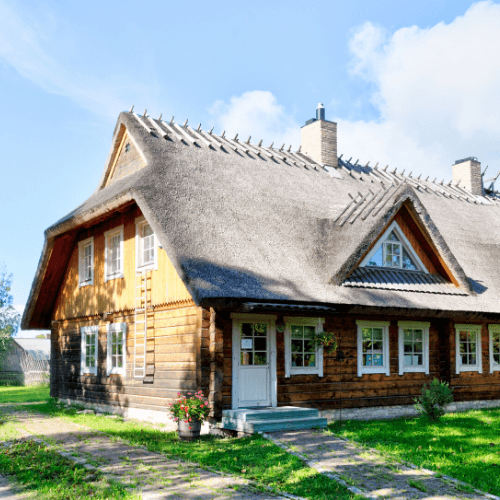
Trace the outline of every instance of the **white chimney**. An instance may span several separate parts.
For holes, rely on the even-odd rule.
[[[338,167],[337,146],[337,123],[325,120],[325,110],[322,104],[318,104],[316,111],[316,118],[310,119],[306,123],[301,129],[301,143],[302,151],[317,162],[323,165],[333,167]]]
[[[483,187],[481,171],[481,163],[474,157],[468,157],[468,158],[457,160],[452,167],[453,173],[453,183],[458,183],[459,181],[461,187],[466,189],[472,193],[472,194],[482,196],[483,194]]]

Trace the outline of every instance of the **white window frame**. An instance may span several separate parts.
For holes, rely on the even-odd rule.
[[[142,230],[144,226],[148,225],[152,228],[144,216],[140,216],[135,219],[136,229],[136,271],[151,270],[158,270],[158,250],[157,239],[156,235],[153,230],[153,236],[154,258],[153,262],[145,264],[142,263],[143,250],[142,245],[143,239],[142,234]]]
[[[365,374],[381,373],[390,376],[390,364],[389,331],[390,321],[360,320],[356,320],[357,330],[358,371],[357,376],[360,377]],[[362,342],[362,328],[382,328],[383,332],[383,353],[384,364],[381,366],[363,366],[362,361],[363,361]]]
[[[126,365],[127,328],[127,324],[124,322],[120,323],[112,323],[107,325],[107,375],[116,374],[126,376]],[[121,368],[117,367],[112,367],[112,363],[111,340],[111,334],[119,331],[123,331],[123,350],[122,348],[123,365]]]
[[[493,345],[493,334],[495,333],[499,333],[500,331],[500,324],[490,324],[492,325],[488,325],[489,335],[489,345],[490,367],[490,373],[493,373],[495,371],[500,371],[500,364],[495,362],[494,360]]]
[[[78,256],[79,268],[79,287],[94,285],[94,237],[90,237],[78,243],[78,250],[79,258]],[[91,249],[91,276],[90,280],[84,280],[85,249],[89,244]]]
[[[122,225],[107,231],[104,233],[105,239],[105,282],[110,280],[124,277],[123,268],[124,270],[124,246],[123,225]],[[109,244],[111,239],[116,235],[120,235],[120,266],[119,270],[114,273],[110,273],[108,269],[109,259]]]
[[[403,375],[404,373],[419,372],[429,374],[429,334],[430,322],[402,321],[398,321],[398,336],[399,358],[399,375]],[[404,329],[421,329],[423,334],[423,366],[406,366],[404,363]]]
[[[475,372],[482,373],[482,325],[472,324],[455,324],[456,338],[456,342],[455,346],[456,352],[456,373],[457,375],[463,372]],[[459,346],[459,334],[460,330],[464,330],[476,333],[476,365],[462,365],[462,364]]]
[[[88,374],[97,375],[98,353],[98,337],[99,329],[98,325],[93,325],[80,328],[81,338],[81,355],[80,374],[83,375]],[[86,334],[95,334],[95,360],[94,367],[88,367],[86,364],[86,345],[87,347],[86,338]]]
[[[316,333],[323,331],[324,318],[304,317],[293,317],[285,316],[283,319],[285,323],[285,377],[289,379],[291,375],[310,374],[315,374],[319,377],[323,377],[323,347],[316,348],[315,354],[316,356],[316,366],[312,367],[292,367],[291,332],[291,325],[310,326],[315,328]]]
[[[367,265],[372,257],[379,249],[382,245],[383,251],[383,265],[385,262],[385,248],[384,243],[386,243],[388,238],[392,231],[394,231],[399,239],[399,242],[411,256],[419,271],[425,272],[427,275],[429,272],[421,260],[416,253],[411,244],[395,220],[393,221],[379,239],[377,243],[362,261],[359,267],[374,267]],[[400,269],[404,271],[403,264],[403,255],[401,251],[400,267],[382,265],[384,268],[396,270]],[[398,243],[391,240],[389,243]]]

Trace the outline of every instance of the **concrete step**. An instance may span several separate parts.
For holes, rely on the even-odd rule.
[[[248,409],[228,410],[224,410],[221,415],[228,418],[241,420],[247,422],[276,420],[293,420],[305,418],[319,417],[318,409],[291,407],[280,407],[276,408]]]
[[[319,417],[310,417],[291,419],[273,419],[265,421],[244,421],[239,419],[235,419],[223,416],[220,428],[250,433],[263,432],[271,432],[287,430],[295,430],[315,428],[325,428],[327,425],[327,419]]]

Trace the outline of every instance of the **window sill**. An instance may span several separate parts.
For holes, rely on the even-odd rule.
[[[465,366],[467,367],[460,366],[459,368],[458,375],[459,375],[464,372],[482,372],[479,367],[471,367]]]
[[[124,274],[123,273],[119,273],[119,274],[107,276],[105,278],[105,282],[116,279],[123,278],[124,278]]]
[[[372,369],[368,370],[365,368],[360,370],[358,374],[358,378],[364,375],[377,374],[383,374],[387,376],[391,375],[387,373],[387,368],[385,367],[377,367],[377,369]]]
[[[92,281],[84,282],[80,282],[79,284],[79,288],[86,287],[86,286],[90,286],[94,285],[93,279]]]
[[[291,367],[290,370],[290,376],[297,375],[301,375],[305,374],[312,375],[319,375],[319,368],[317,367]]]
[[[97,374],[97,370],[93,371],[88,370],[84,371],[81,371],[80,374],[82,376],[88,375],[92,375],[96,376]]]
[[[121,370],[112,369],[112,370],[107,372],[107,376],[115,375],[124,376],[126,375],[125,370],[119,369]]]
[[[400,375],[404,375],[406,373],[424,373],[429,374],[429,370],[428,369],[424,367],[419,367],[421,368],[404,368],[400,374]]]
[[[150,264],[149,264],[141,266],[137,266],[136,268],[136,272],[139,272],[151,270],[157,270],[157,266],[156,263],[152,263]]]

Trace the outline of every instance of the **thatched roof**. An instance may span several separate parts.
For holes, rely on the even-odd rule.
[[[500,314],[500,247],[500,202],[492,196],[475,196],[461,188],[340,160],[333,174],[304,154],[263,147],[125,112],[120,114],[114,135],[113,146],[99,187],[87,201],[46,230],[46,240],[23,320],[23,328],[46,328],[61,276],[47,271],[50,259],[57,255],[62,272],[81,225],[105,217],[127,202],[135,201],[153,228],[161,244],[196,302],[207,306],[219,299],[236,299],[401,308]],[[456,290],[457,294],[444,294],[425,286],[416,289],[353,285],[352,273],[369,247],[403,204],[416,218],[452,275]],[[146,166],[134,173],[113,182],[111,167],[117,144],[125,128],[144,157]]]

